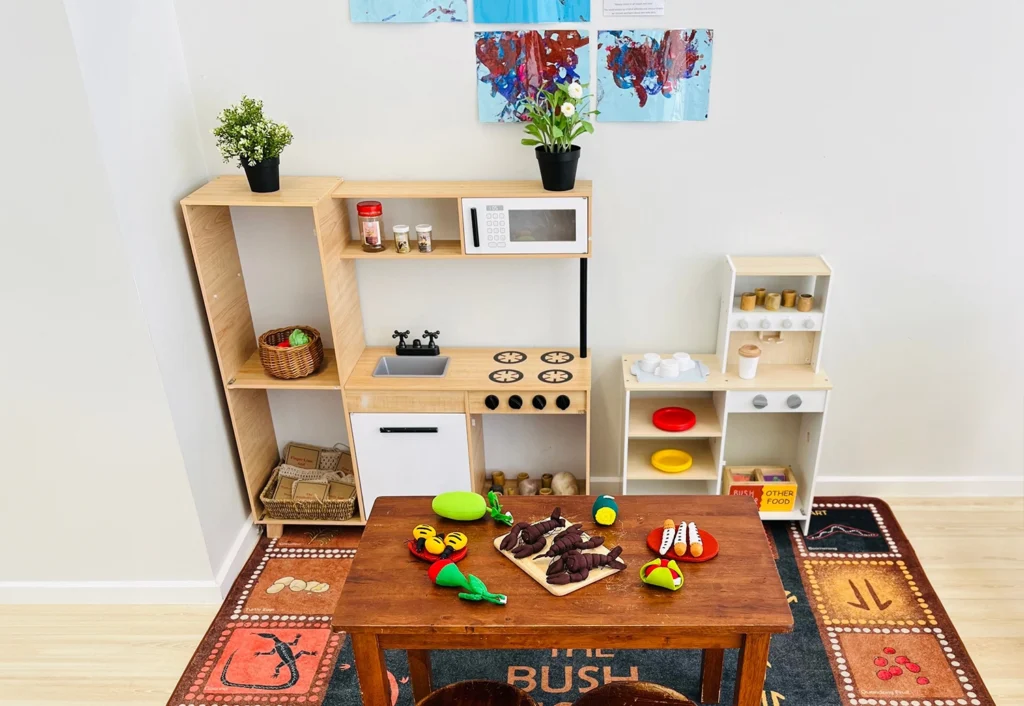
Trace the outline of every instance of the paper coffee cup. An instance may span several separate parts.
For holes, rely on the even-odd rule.
[[[756,375],[757,366],[761,355],[761,351],[759,347],[751,344],[747,344],[740,347],[738,351],[738,373],[740,378],[745,379],[753,379]]]

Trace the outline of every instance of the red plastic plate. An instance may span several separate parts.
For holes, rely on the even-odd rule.
[[[647,538],[647,546],[657,555],[680,562],[693,563],[701,563],[716,557],[719,551],[719,543],[711,534],[702,529],[698,528],[698,532],[702,540],[704,550],[700,558],[695,558],[687,554],[680,557],[672,548],[664,555],[659,554],[663,531],[663,527],[658,527],[650,532]]]
[[[406,543],[408,549],[412,555],[421,560],[429,563],[433,563],[440,560],[440,556],[431,554],[425,551],[419,553],[416,549],[415,541],[410,539]],[[468,551],[468,546],[453,553],[453,554],[447,558],[456,563],[462,560],[466,555]]]
[[[685,431],[691,429],[696,423],[696,416],[691,410],[679,407],[664,407],[655,411],[652,416],[652,422],[656,428],[666,431],[675,432]]]

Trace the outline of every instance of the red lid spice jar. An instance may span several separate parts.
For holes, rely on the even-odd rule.
[[[379,201],[364,201],[357,204],[357,212],[363,250],[367,252],[379,252],[384,250],[383,239],[382,206]]]

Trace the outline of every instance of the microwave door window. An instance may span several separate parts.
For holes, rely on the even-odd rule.
[[[554,210],[550,209],[536,210],[524,210],[510,209],[508,214],[510,235],[510,242],[515,243],[540,242],[574,242],[576,238],[576,210]]]

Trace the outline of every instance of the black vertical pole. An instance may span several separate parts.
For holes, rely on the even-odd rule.
[[[580,258],[580,358],[587,358],[587,286],[588,262],[587,258]]]

